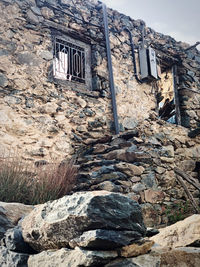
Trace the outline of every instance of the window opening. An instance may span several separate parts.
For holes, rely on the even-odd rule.
[[[55,38],[54,45],[54,50],[53,69],[54,77],[58,79],[66,80],[71,81],[82,83],[85,83],[85,49],[70,42],[65,41],[57,38]]]
[[[171,123],[175,124],[176,122],[176,118],[175,101],[175,97],[173,85],[173,74],[170,68],[168,70],[160,74],[160,81],[159,79],[158,84],[159,90],[157,96],[157,100],[159,115],[160,118]]]

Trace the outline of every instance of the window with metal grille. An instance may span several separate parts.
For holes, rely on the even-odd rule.
[[[62,40],[62,39],[55,38],[54,45],[54,50],[53,69],[54,77],[58,79],[73,81],[81,83],[85,83],[85,50],[84,48],[70,42]]]

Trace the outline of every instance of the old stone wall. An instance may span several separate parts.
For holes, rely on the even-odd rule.
[[[80,145],[113,132],[113,121],[107,64],[102,9],[99,1],[44,0],[0,0],[0,57],[1,61],[0,70],[0,122],[1,154],[8,155],[12,147],[26,159],[37,159],[64,158],[74,153]],[[130,130],[143,122],[157,107],[156,95],[161,88],[156,82],[142,83],[137,82],[134,75],[130,44],[127,32],[122,29],[126,27],[133,33],[136,49],[141,41],[141,29],[142,21],[132,19],[108,8],[108,16],[115,85],[120,126],[120,130]],[[161,68],[164,73],[174,64],[178,64],[178,72],[179,80],[178,87],[181,92],[181,112],[183,125],[189,127],[196,127],[198,121],[199,103],[198,94],[192,92],[199,90],[199,52],[195,48],[185,51],[190,46],[176,41],[172,38],[158,33],[146,27],[146,40],[156,51],[161,64]],[[53,64],[53,38],[58,35],[64,37],[68,36],[89,45],[91,49],[91,63],[91,81],[90,85],[79,84],[68,81],[55,80],[52,74]]]
[[[162,120],[158,120],[155,113],[150,119],[145,120],[144,124],[139,126],[134,130],[123,133],[119,136],[109,137],[101,139],[94,143],[86,146],[78,162],[80,166],[80,171],[77,184],[74,190],[79,191],[106,190],[112,192],[119,192],[124,194],[140,203],[142,208],[145,222],[147,226],[163,225],[176,222],[186,216],[195,212],[182,186],[177,179],[178,178],[173,168],[177,167],[194,179],[195,183],[199,185],[200,179],[198,170],[199,166],[200,141],[199,137],[192,139],[188,137],[188,130],[181,126],[173,125]],[[194,188],[191,184],[185,182],[186,186],[192,194],[198,206],[199,203],[199,191]]]

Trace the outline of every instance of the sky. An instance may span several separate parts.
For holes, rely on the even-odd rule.
[[[146,22],[146,26],[153,28],[156,31],[174,37],[178,41],[186,42],[192,45],[199,41],[200,41],[200,0],[102,0],[107,6],[131,17],[134,19],[141,19]],[[200,49],[200,44],[197,48]]]

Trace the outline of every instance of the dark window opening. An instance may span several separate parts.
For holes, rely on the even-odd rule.
[[[59,39],[56,38],[54,42],[54,50],[53,69],[54,77],[58,79],[72,81],[81,83],[85,83],[85,49],[70,42],[69,42]]]
[[[159,118],[160,118],[173,124],[177,123],[176,122],[176,117],[175,98],[174,87],[173,78],[173,74],[171,69],[169,69],[162,72],[161,73],[161,70],[159,75],[160,79],[157,84],[158,88],[156,97],[157,99],[157,103]]]

